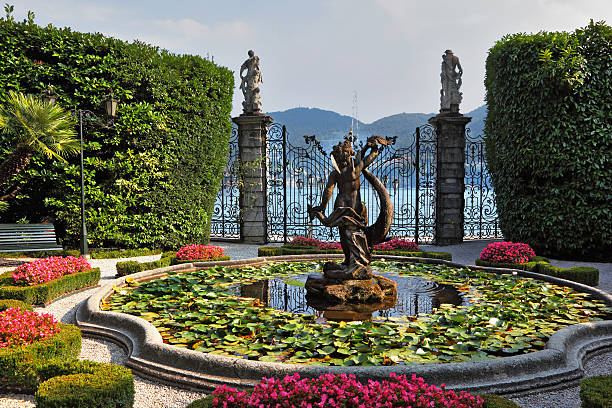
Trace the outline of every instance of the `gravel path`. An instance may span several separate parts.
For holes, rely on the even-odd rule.
[[[183,408],[195,399],[201,398],[207,394],[188,391],[176,387],[166,386],[135,376],[136,397],[134,408]],[[579,386],[566,389],[542,393],[512,399],[523,408],[580,408]],[[127,357],[122,348],[113,343],[102,340],[84,337],[80,358],[96,361],[123,364]],[[97,288],[92,288],[63,298],[44,308],[37,308],[36,311],[53,314],[59,321],[72,324],[77,305],[91,295]],[[472,265],[482,249],[491,241],[474,241],[460,245],[445,247],[426,247],[432,250],[441,250],[453,253],[453,261]],[[612,373],[612,351],[594,357],[585,363],[586,377]],[[257,256],[257,245],[249,245],[221,242],[217,242],[213,245],[221,246],[232,259],[243,259]],[[34,397],[30,395],[0,394],[0,408],[35,407]],[[107,260],[90,260],[92,266],[101,268],[102,282],[114,278],[116,259]],[[600,269],[602,279],[598,288],[612,292],[612,264],[592,264]],[[128,259],[143,262],[159,259],[159,255]],[[565,267],[586,264],[561,261],[552,263]],[[15,262],[0,265],[0,273],[15,267]]]

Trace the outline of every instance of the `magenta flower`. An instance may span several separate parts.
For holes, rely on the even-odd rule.
[[[290,243],[291,245],[302,246],[318,246],[321,242],[321,241],[315,238],[311,238],[303,236],[295,236]]]
[[[179,260],[191,260],[212,259],[219,258],[224,256],[224,250],[220,247],[216,246],[206,245],[192,244],[194,245],[188,245],[181,248],[177,251],[176,255]]]
[[[524,263],[529,261],[537,255],[529,245],[523,243],[503,242],[495,242],[486,246],[482,251],[480,255],[480,260],[496,263],[507,263],[511,264],[516,263]]]
[[[63,276],[93,269],[85,258],[68,256],[69,257],[52,256],[27,263],[19,266],[13,271],[12,276],[17,286],[32,286],[44,283]]]
[[[0,348],[31,344],[31,343],[49,338],[60,331],[59,325],[52,314],[40,314],[16,308],[10,308],[0,312]]]

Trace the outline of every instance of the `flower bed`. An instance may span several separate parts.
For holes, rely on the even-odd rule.
[[[521,354],[543,349],[549,336],[566,325],[601,319],[611,308],[585,294],[536,280],[509,275],[496,275],[464,268],[455,268],[442,265],[374,262],[372,267],[381,272],[420,277],[455,286],[470,302],[463,306],[444,305],[428,315],[391,318],[387,321],[361,322],[329,322],[325,325],[319,324],[312,315],[294,314],[267,308],[257,299],[236,297],[236,285],[273,277],[288,277],[322,268],[320,263],[280,263],[237,269],[217,267],[185,273],[171,274],[170,278],[141,283],[131,282],[129,287],[122,287],[100,305],[101,309],[132,314],[151,322],[158,330],[166,343],[203,352],[261,361],[327,365],[386,365],[434,362],[470,361]]]
[[[523,243],[503,242],[495,242],[490,244],[489,244],[481,251],[480,258],[481,260],[495,263],[524,263],[529,261],[537,255],[529,245]]]
[[[12,276],[15,286],[32,286],[42,284],[61,277],[81,272],[87,271],[92,269],[91,265],[83,258],[70,256],[66,257],[56,256],[36,260],[19,266],[12,272]]]
[[[99,267],[78,272],[66,274],[56,279],[33,285],[20,286],[16,284],[12,271],[8,271],[0,275],[0,299],[17,299],[29,304],[36,304],[43,305],[67,293],[96,285],[100,279],[100,272]],[[37,270],[43,272],[38,275],[35,273],[27,276],[33,279],[52,275],[43,268]]]
[[[599,269],[591,267],[573,267],[567,269],[551,265],[548,259],[544,257],[536,256],[533,250],[526,244],[506,242],[498,242],[487,245],[482,251],[479,259],[475,260],[475,264],[479,266],[513,269],[518,269],[556,277],[581,283],[592,286],[597,286],[599,282]]]
[[[230,260],[230,256],[223,255],[218,257],[206,259],[193,259],[181,260],[177,258],[177,253],[173,251],[163,253],[160,259],[156,261],[146,262],[130,261],[118,262],[116,265],[117,277],[125,276],[143,271],[161,268],[182,263],[203,262],[209,262]],[[224,251],[220,248],[222,252]]]
[[[0,348],[27,345],[31,343],[49,338],[59,332],[59,325],[52,314],[39,314],[35,312],[16,308],[10,308],[0,312]]]
[[[179,249],[176,254],[176,258],[181,261],[196,260],[209,260],[222,257],[225,255],[223,249],[217,246],[205,245],[194,244],[185,246]]]
[[[258,256],[262,257],[269,256],[312,254],[343,253],[339,242],[326,242],[313,238],[309,238],[302,236],[297,236],[290,242],[281,247],[262,247],[258,248]],[[452,254],[445,252],[425,251],[421,249],[411,240],[400,238],[395,238],[376,245],[372,248],[374,254],[382,255],[405,256],[438,259],[442,259],[452,261]]]

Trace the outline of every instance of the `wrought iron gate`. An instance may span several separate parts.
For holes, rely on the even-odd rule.
[[[238,131],[237,127],[233,127],[230,137],[229,144],[229,156],[224,170],[220,188],[217,195],[213,211],[211,223],[211,237],[218,239],[229,239],[236,240],[240,239],[240,219],[239,196],[239,184],[237,168],[239,155],[238,148]]]
[[[501,238],[503,237],[499,228],[495,200],[495,196],[489,173],[486,166],[486,158],[483,135],[472,137],[469,128],[466,133],[465,168],[465,189],[464,196],[465,200],[464,215],[464,239]]]
[[[267,192],[268,202],[267,225],[268,240],[274,242],[286,242],[296,235],[304,235],[326,240],[338,240],[337,231],[323,226],[317,221],[311,222],[306,210],[308,204],[316,205],[320,202],[323,190],[332,167],[329,155],[314,136],[304,136],[305,146],[294,146],[285,127],[279,124],[272,124],[268,132],[267,167]],[[406,147],[394,144],[383,149],[369,169],[387,186],[395,208],[392,226],[389,235],[394,236],[409,236],[422,243],[432,241],[435,228],[435,199],[436,139],[433,127],[426,125],[417,129]],[[378,196],[362,177],[361,198],[366,204],[370,223],[374,222],[379,212]],[[336,188],[325,212],[329,214],[333,210]],[[355,141],[356,149],[360,149],[362,141]]]

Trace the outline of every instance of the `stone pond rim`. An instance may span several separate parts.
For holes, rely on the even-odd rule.
[[[385,366],[356,366],[350,367],[302,365],[253,361],[203,353],[164,344],[160,334],[152,324],[135,316],[120,313],[100,311],[100,301],[113,292],[113,286],[125,286],[125,276],[111,281],[78,306],[75,316],[76,323],[84,334],[111,340],[124,348],[128,355],[125,365],[144,377],[190,389],[209,391],[222,384],[238,387],[252,387],[263,377],[281,377],[297,372],[303,377],[315,377],[325,373],[352,373],[361,381],[387,379],[392,372],[409,376],[415,374],[431,384],[445,383],[447,388],[479,393],[492,393],[515,396],[576,385],[584,376],[582,363],[586,358],[612,349],[612,320],[575,324],[555,332],[549,339],[544,350],[519,355],[472,362]],[[186,264],[137,273],[129,277],[141,282],[163,277],[167,272],[218,265],[227,266],[242,266],[262,264],[273,261],[317,261],[343,258],[337,254],[316,254],[255,258],[244,260]],[[612,295],[600,290],[574,282],[526,271],[507,269],[472,267],[476,269],[496,273],[511,273],[569,287],[582,292],[586,292],[612,306]],[[459,267],[463,265],[441,260],[390,256],[374,256],[380,259],[438,264]]]

